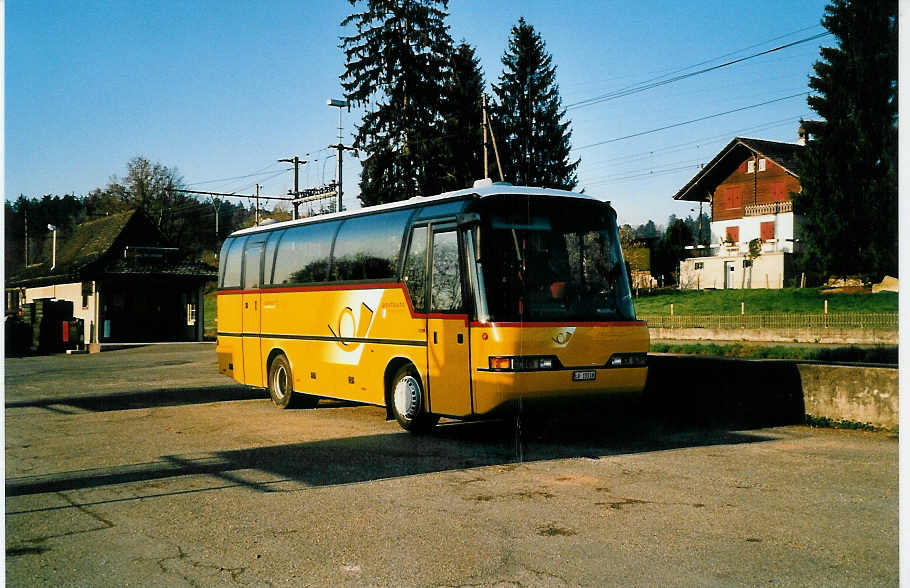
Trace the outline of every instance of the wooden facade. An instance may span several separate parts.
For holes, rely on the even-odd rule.
[[[799,180],[769,158],[743,152],[737,159],[737,167],[714,190],[711,200],[712,210],[712,221],[730,220],[746,216],[746,207],[762,204],[791,201],[790,193],[798,193],[800,189]]]

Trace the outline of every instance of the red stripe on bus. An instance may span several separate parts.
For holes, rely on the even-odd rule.
[[[550,327],[623,327],[646,326],[646,321],[612,321],[610,322],[471,322],[471,327],[508,328],[527,328]]]

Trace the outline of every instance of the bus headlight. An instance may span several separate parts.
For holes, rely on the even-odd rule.
[[[643,367],[647,367],[647,353],[618,353],[612,355],[606,365],[606,367],[613,368],[620,368]]]
[[[489,356],[489,367],[491,371],[510,371],[514,372],[537,371],[543,371],[557,369],[561,367],[561,365],[556,357],[552,356]]]

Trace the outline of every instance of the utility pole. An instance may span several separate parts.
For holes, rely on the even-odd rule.
[[[55,270],[56,264],[56,240],[57,226],[50,224],[47,225],[48,230],[52,231],[53,235],[52,256],[52,264],[51,271]]]
[[[338,108],[339,117],[338,128],[338,143],[335,145],[329,145],[328,148],[334,148],[337,150],[336,163],[336,184],[337,194],[335,211],[339,213],[342,209],[343,188],[342,188],[343,150],[354,150],[353,148],[344,146],[342,142],[342,108],[347,107],[350,112],[350,104],[347,100],[329,99],[327,105]]]
[[[293,219],[298,219],[299,217],[298,211],[300,203],[295,200],[299,197],[299,164],[308,162],[305,160],[300,160],[298,156],[293,156],[293,158],[278,159],[279,162],[286,162],[294,164],[294,184],[293,193],[289,192],[294,197],[293,206]]]
[[[220,208],[223,202],[219,199],[216,206],[216,201],[214,195],[211,195],[211,201],[213,208],[215,212],[215,236],[217,240],[219,233],[219,224]]]
[[[491,126],[488,121],[488,126],[493,145],[496,162],[500,177],[500,181],[504,182],[504,176],[499,155],[495,135]]]
[[[256,187],[256,198],[255,203],[256,201],[255,216],[255,226],[259,226],[260,221],[259,210],[259,198],[260,186],[257,182]],[[296,190],[296,185],[295,188]]]
[[[488,133],[486,103],[486,95],[484,91],[482,94],[482,116],[483,138],[483,156],[484,178],[489,178],[488,165]]]
[[[25,228],[25,264],[26,268],[29,265],[28,246],[28,201],[24,199],[23,204],[24,212]]]

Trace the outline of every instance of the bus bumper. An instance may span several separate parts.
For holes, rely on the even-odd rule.
[[[613,369],[597,369],[595,379],[591,381],[573,381],[573,370],[544,371],[540,372],[506,372],[476,371],[474,375],[474,410],[477,415],[485,414],[520,400],[616,396],[641,396],[647,379],[647,367],[633,367]]]

